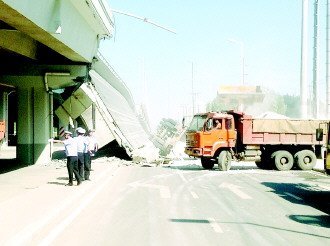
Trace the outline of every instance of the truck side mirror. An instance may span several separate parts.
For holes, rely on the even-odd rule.
[[[322,141],[323,139],[323,129],[321,128],[317,128],[316,131],[316,140],[318,141]]]

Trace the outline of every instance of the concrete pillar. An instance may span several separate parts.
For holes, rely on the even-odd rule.
[[[48,141],[51,138],[52,126],[50,126],[52,114],[51,115],[50,110],[49,95],[42,86],[34,89],[34,147],[35,163],[42,163],[47,162],[51,160],[50,145]]]
[[[33,164],[35,160],[34,159],[34,150],[33,145],[34,141],[33,122],[34,118],[33,116],[34,88],[17,88],[18,108],[17,131],[18,132],[17,137],[17,148],[16,153],[18,162],[21,164]]]
[[[17,149],[17,159],[23,164],[27,164],[44,163],[50,161],[50,145],[48,141],[50,137],[50,125],[49,96],[42,87],[33,87],[29,88],[18,88],[18,113],[17,128],[18,132]]]

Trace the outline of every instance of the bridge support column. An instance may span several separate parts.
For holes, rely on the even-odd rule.
[[[18,88],[18,101],[17,138],[17,160],[22,164],[27,164],[44,163],[50,161],[51,152],[48,140],[50,137],[50,123],[49,96],[43,87],[31,87],[29,88]]]
[[[16,149],[17,161],[21,164],[34,164],[33,137],[33,104],[32,100],[33,96],[33,88],[20,88],[17,90],[18,106],[17,132],[17,151]]]

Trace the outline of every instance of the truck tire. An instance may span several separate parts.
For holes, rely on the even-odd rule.
[[[218,157],[218,167],[220,171],[226,171],[230,170],[231,166],[231,158],[232,160],[231,153],[228,151],[225,150],[221,151]]]
[[[209,158],[202,157],[201,159],[201,163],[204,169],[213,169],[214,165],[214,161]]]
[[[290,152],[283,150],[278,150],[280,151],[275,151],[271,156],[274,162],[275,168],[280,171],[286,171],[290,170],[293,166],[294,162],[292,154]]]
[[[309,150],[304,150],[297,152],[294,156],[294,158],[298,168],[302,170],[312,170],[316,164],[317,159],[315,154],[313,151]]]

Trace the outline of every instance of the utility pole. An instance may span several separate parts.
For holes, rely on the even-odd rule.
[[[307,36],[308,32],[308,5],[309,1],[307,0],[302,0],[302,16],[301,37],[301,64],[300,85],[300,99],[301,117],[303,118],[307,118],[307,58],[308,40]]]
[[[329,61],[330,57],[330,19],[329,14],[330,16],[330,4],[329,0],[327,0],[326,22],[326,117],[329,118],[330,116],[330,65]]]
[[[194,65],[192,61],[191,77],[191,79],[192,85],[191,83],[192,89],[192,113],[193,113],[192,115],[196,114],[195,113],[195,99],[194,84]]]
[[[319,65],[319,55],[318,57],[319,49],[319,41],[318,43],[319,38],[317,37],[319,37],[318,14],[319,7],[318,6],[318,0],[315,0],[314,5],[314,37],[313,58],[313,84],[312,109],[312,114],[314,118],[318,118],[319,114],[318,93],[318,81],[319,73],[318,69]]]

